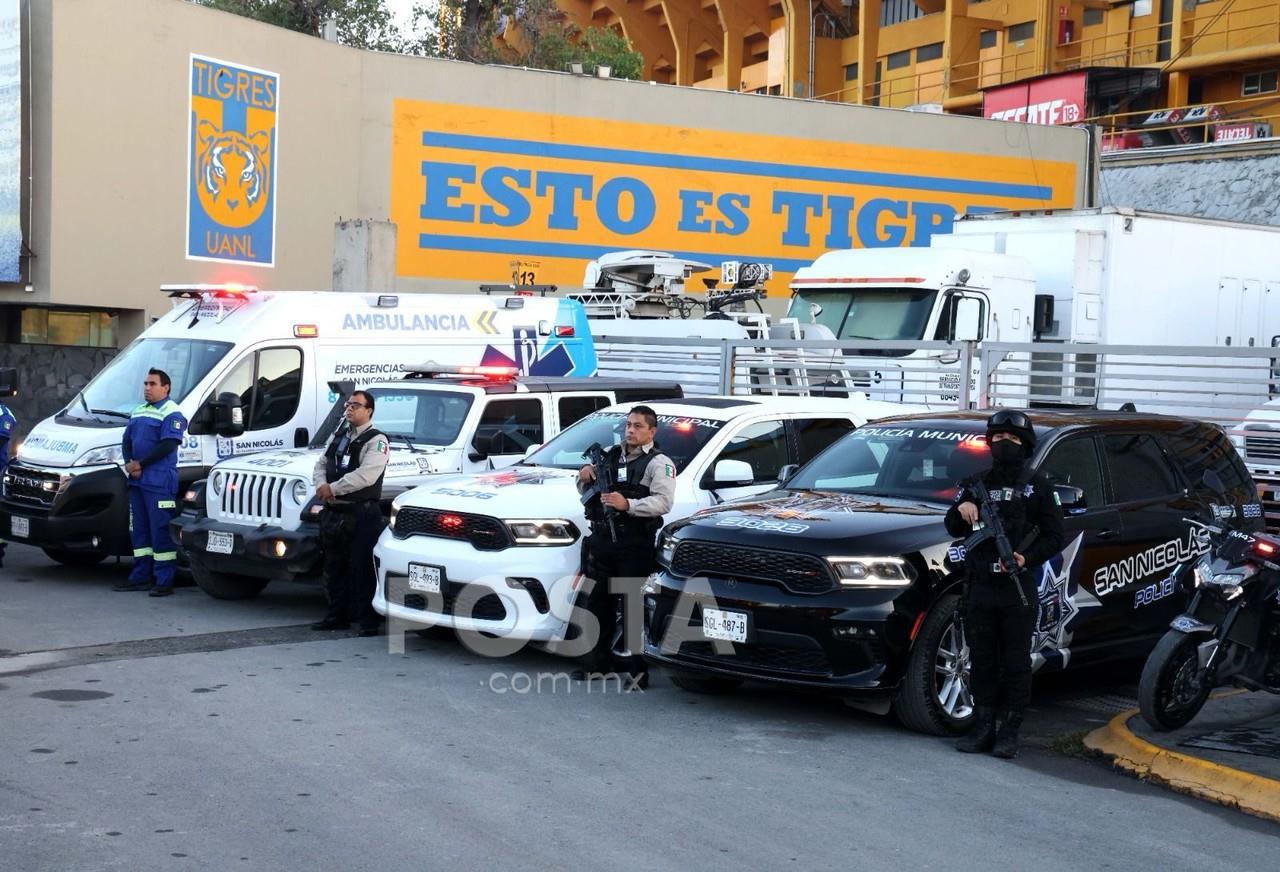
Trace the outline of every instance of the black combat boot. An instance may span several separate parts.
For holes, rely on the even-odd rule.
[[[972,730],[955,743],[955,748],[959,751],[966,753],[976,753],[990,751],[996,739],[995,714],[993,708],[988,706],[977,706],[975,720]]]
[[[993,756],[1005,759],[1012,759],[1017,756],[1019,749],[1019,732],[1023,719],[1022,712],[1007,712],[1003,718],[992,749]]]

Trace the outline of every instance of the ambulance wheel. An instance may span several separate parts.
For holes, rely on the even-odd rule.
[[[254,598],[265,588],[270,580],[221,572],[211,569],[197,559],[192,558],[190,569],[198,587],[211,597],[223,600],[241,600]]]
[[[99,564],[107,557],[106,553],[98,551],[81,551],[52,548],[42,548],[45,554],[51,559],[63,565],[74,567],[91,567]]]
[[[963,626],[955,621],[960,598],[954,594],[941,597],[925,617],[910,653],[905,674],[892,706],[893,713],[902,725],[913,731],[936,735],[955,735],[965,731],[973,723],[974,707],[970,686],[970,653]]]

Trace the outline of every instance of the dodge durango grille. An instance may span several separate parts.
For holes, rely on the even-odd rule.
[[[826,562],[816,556],[686,539],[677,546],[671,566],[672,571],[679,576],[688,577],[706,575],[739,579],[749,579],[769,582],[798,593],[815,594],[828,592],[834,588],[834,581]]]
[[[404,507],[399,510],[396,520],[394,534],[398,539],[416,535],[465,540],[478,550],[487,551],[498,551],[509,547],[510,541],[504,525],[495,518],[416,507]]]

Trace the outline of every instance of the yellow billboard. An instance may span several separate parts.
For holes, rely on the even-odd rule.
[[[1076,204],[1077,163],[1023,157],[713,130],[411,100],[394,100],[390,218],[398,225],[397,270],[399,276],[580,286],[585,262],[605,252],[636,248],[663,250],[716,265],[726,260],[771,262],[782,280],[826,250],[855,247],[926,245],[933,234],[947,232],[958,214],[999,209],[1069,208]]]

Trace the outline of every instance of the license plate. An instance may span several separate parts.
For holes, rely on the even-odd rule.
[[[212,553],[231,555],[233,552],[235,538],[234,534],[225,532],[209,531],[206,547],[206,551]]]
[[[30,518],[15,515],[11,517],[11,536],[26,538],[30,536]]]
[[[409,574],[408,585],[410,590],[428,593],[440,593],[443,573],[441,567],[412,563],[409,566]]]
[[[702,626],[704,638],[718,640],[724,640],[734,642],[746,642],[750,618],[749,613],[705,608],[702,611]]]

